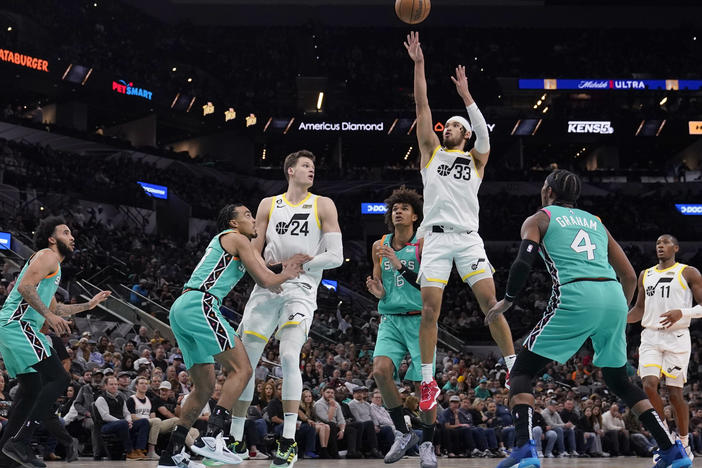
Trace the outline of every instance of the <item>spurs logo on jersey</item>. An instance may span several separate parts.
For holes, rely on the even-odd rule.
[[[455,179],[466,180],[471,180],[471,160],[472,159],[458,156],[450,166],[447,164],[441,164],[437,166],[436,170],[439,175],[443,177],[451,176]]]
[[[643,284],[646,295],[642,325],[647,328],[660,329],[661,315],[669,310],[687,308],[692,307],[692,293],[683,275],[683,271],[688,265],[677,263],[665,270],[658,270],[656,266],[646,270],[643,276]],[[690,318],[683,317],[669,329],[674,330],[687,328],[690,323]]]
[[[456,150],[449,150],[443,147],[437,147],[434,151],[430,160],[421,172],[424,188],[424,216],[423,227],[438,226],[448,227],[460,231],[478,231],[479,223],[479,214],[478,191],[482,180],[476,171],[474,158],[468,153]]]

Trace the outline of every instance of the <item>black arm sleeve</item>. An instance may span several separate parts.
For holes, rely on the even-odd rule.
[[[506,300],[513,302],[526,283],[529,273],[538,254],[539,247],[537,243],[524,239],[521,244],[518,255],[510,269],[505,295]]]
[[[421,289],[418,283],[418,275],[414,271],[410,270],[405,266],[403,265],[399,271],[400,275],[414,287],[419,290]]]

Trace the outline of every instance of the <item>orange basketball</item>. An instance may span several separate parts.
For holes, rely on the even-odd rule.
[[[395,10],[399,19],[408,24],[418,24],[425,20],[429,14],[431,8],[431,4],[430,0],[395,0]]]

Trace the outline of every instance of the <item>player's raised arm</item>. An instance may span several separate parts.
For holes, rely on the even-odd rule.
[[[440,145],[439,139],[434,132],[431,112],[428,101],[423,52],[420,45],[418,32],[410,32],[404,45],[407,50],[410,57],[414,62],[414,97],[416,106],[417,130],[417,135],[420,151],[420,170],[427,165],[435,148]]]
[[[451,79],[455,85],[457,92],[463,101],[467,111],[473,131],[476,137],[475,143],[471,153],[475,160],[476,168],[482,173],[487,163],[490,152],[489,132],[485,119],[474,100],[469,90],[467,77],[465,71],[465,66],[460,65],[456,67],[455,74]]]
[[[338,220],[338,213],[333,201],[327,197],[319,197],[318,202],[318,214],[321,225],[322,235],[320,251],[313,259],[303,265],[305,271],[314,271],[332,269],[341,266],[343,262],[343,249],[342,236]]]
[[[607,230],[608,240],[608,256],[610,265],[613,267],[620,281],[628,304],[631,303],[636,286],[637,278],[635,271],[629,260],[620,245],[616,241]]]
[[[265,236],[271,212],[271,205],[274,197],[265,197],[260,203],[256,213],[256,217],[255,221],[257,230],[261,235],[259,235],[251,241],[254,249],[260,254],[262,253],[265,244],[266,234]]]
[[[638,322],[642,320],[645,309],[645,292],[643,284],[645,270],[640,272],[638,279],[637,286],[638,291],[637,294],[637,299],[634,306],[629,310],[627,317],[627,323],[634,323]]]

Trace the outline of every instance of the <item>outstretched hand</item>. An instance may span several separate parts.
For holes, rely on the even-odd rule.
[[[419,33],[412,31],[407,37],[407,41],[403,43],[407,50],[410,57],[415,63],[423,62],[424,60],[423,54],[419,40]]]
[[[450,77],[452,81],[456,87],[457,92],[461,98],[466,99],[472,98],[471,97],[468,86],[468,82],[465,70],[465,66],[461,65],[458,65],[455,70],[455,77],[453,76]]]

